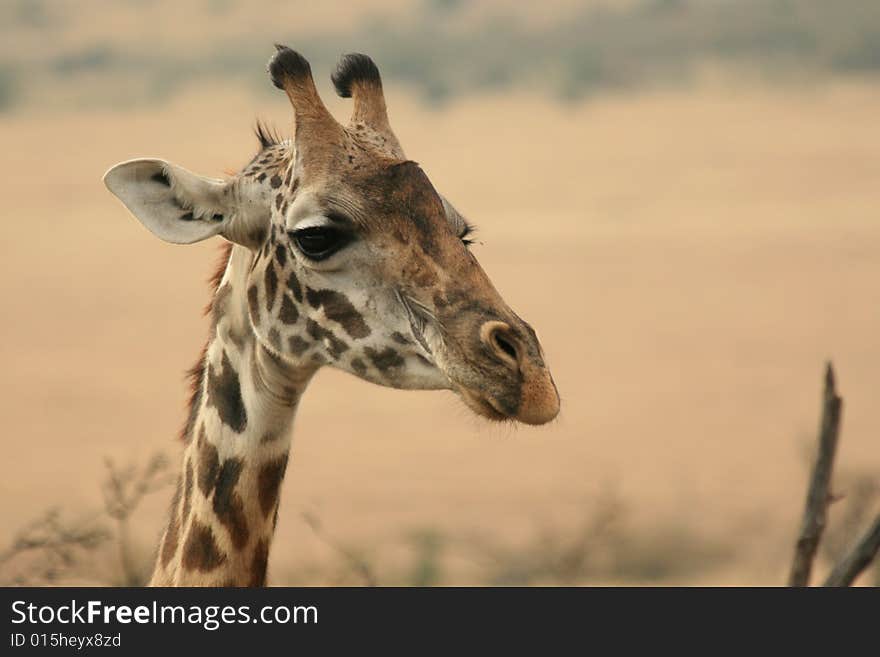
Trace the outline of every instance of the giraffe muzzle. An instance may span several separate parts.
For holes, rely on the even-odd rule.
[[[503,321],[491,320],[480,325],[480,339],[494,359],[519,379],[519,398],[514,410],[490,396],[485,400],[494,412],[504,417],[532,425],[544,424],[554,419],[558,414],[560,407],[559,395],[551,374],[540,356],[536,357],[532,354],[540,354],[540,348],[533,333],[531,337],[532,344],[528,344],[530,335],[523,337],[510,325]]]

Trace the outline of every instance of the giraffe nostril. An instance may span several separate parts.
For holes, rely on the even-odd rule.
[[[517,339],[513,334],[509,325],[503,322],[497,321],[485,322],[481,328],[481,337],[484,343],[489,346],[498,359],[515,368],[519,368],[519,348]]]
[[[495,332],[493,336],[495,342],[498,348],[509,355],[512,359],[517,360],[518,356],[517,350],[513,344],[502,336],[499,332]]]

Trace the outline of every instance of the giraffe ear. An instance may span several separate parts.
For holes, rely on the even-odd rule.
[[[108,189],[117,196],[135,217],[154,234],[165,241],[181,244],[194,243],[216,235],[229,232],[233,210],[230,206],[224,181],[199,176],[183,168],[160,159],[137,159],[120,163],[108,170],[103,179]]]

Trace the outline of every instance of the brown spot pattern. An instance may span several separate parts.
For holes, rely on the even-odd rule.
[[[251,576],[249,586],[254,587],[260,587],[265,584],[269,550],[268,543],[265,539],[261,539],[256,545],[251,567]]]
[[[332,321],[339,323],[352,338],[360,339],[368,336],[371,332],[363,317],[344,295],[334,290],[325,289],[321,290],[307,289],[306,296],[310,305],[316,309],[323,308],[325,316]]]
[[[298,356],[301,355],[309,348],[310,344],[298,335],[290,336],[288,343],[289,349],[293,354]]]
[[[411,340],[400,332],[395,331],[391,335],[392,339],[399,344],[404,345],[410,344]]]
[[[191,570],[208,571],[215,569],[226,561],[226,555],[219,551],[212,529],[193,518],[184,547],[182,562],[184,567]]]
[[[243,467],[243,462],[236,458],[231,458],[224,461],[218,473],[216,482],[212,508],[218,519],[227,529],[230,533],[233,545],[238,549],[243,549],[247,542],[249,535],[242,499],[235,489]]]
[[[224,350],[222,358],[221,369],[217,372],[211,364],[208,368],[207,404],[216,408],[222,422],[238,433],[243,432],[247,424],[247,416],[241,393],[241,389],[237,374],[229,359],[228,355]]]
[[[276,349],[280,349],[281,341],[280,335],[277,329],[271,328],[268,334],[268,339],[271,345]]]
[[[204,429],[202,429],[198,441],[199,455],[198,457],[199,461],[197,469],[198,477],[198,485],[203,494],[207,497],[209,496],[216,480],[219,466],[217,449],[213,445],[209,443],[205,437]]]
[[[308,320],[306,326],[306,330],[310,337],[321,342],[325,339],[329,342],[328,346],[328,350],[331,356],[336,359],[349,348],[348,345],[333,334],[333,332],[321,326],[312,320]]]
[[[276,244],[275,255],[276,260],[281,268],[285,267],[287,257],[287,253],[286,248],[283,244]]]
[[[394,367],[398,367],[404,365],[404,358],[396,351],[390,347],[378,351],[370,347],[365,347],[364,352],[376,368],[383,372]]]
[[[278,285],[278,280],[273,263],[270,261],[267,265],[264,278],[266,291],[266,305],[267,311],[271,312],[274,303]]]
[[[288,324],[292,324],[296,323],[299,317],[299,312],[296,306],[287,294],[284,294],[283,297],[279,316],[282,322]]]
[[[294,272],[291,272],[288,278],[287,286],[291,291],[296,301],[301,303],[303,300],[303,296],[301,286]]]
[[[261,468],[258,475],[258,496],[261,509],[265,517],[268,518],[269,514],[277,501],[280,487],[286,470],[288,457],[285,455],[272,461],[265,463]]]

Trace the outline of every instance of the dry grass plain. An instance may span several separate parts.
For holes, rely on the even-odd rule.
[[[474,419],[451,394],[389,391],[330,370],[317,376],[299,412],[270,575],[275,583],[303,581],[303,573],[336,567],[338,556],[300,519],[304,511],[319,516],[327,532],[349,546],[363,546],[389,573],[407,562],[403,546],[410,532],[430,528],[452,537],[484,534],[513,546],[545,527],[575,527],[608,488],[615,490],[635,527],[677,525],[734,546],[734,558],[710,572],[665,581],[686,583],[767,584],[782,583],[801,506],[809,449],[817,423],[822,362],[833,357],[846,403],[839,469],[880,471],[880,216],[880,87],[856,83],[783,90],[725,87],[601,98],[566,107],[523,95],[466,99],[435,113],[389,90],[393,124],[407,151],[480,230],[476,253],[507,301],[539,330],[563,400],[561,417],[542,429],[496,427]],[[205,283],[219,245],[170,246],[151,237],[100,184],[109,165],[134,156],[161,156],[210,175],[245,164],[256,146],[248,128],[257,114],[285,127],[289,119],[284,98],[257,101],[221,88],[199,88],[165,106],[133,112],[23,112],[0,117],[4,230],[0,291],[5,319],[0,350],[6,471],[0,482],[0,526],[6,535],[51,504],[75,512],[99,508],[103,458],[142,459],[159,449],[177,456],[175,436],[184,415],[183,371],[196,356],[208,328],[200,312],[208,297]],[[154,495],[137,516],[136,539],[147,548],[159,534],[170,490]],[[482,581],[470,556],[449,550],[444,581],[464,584]]]

